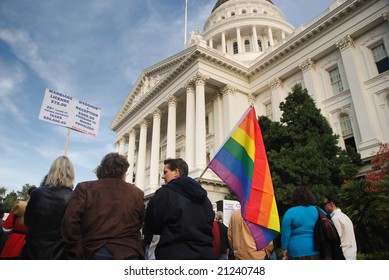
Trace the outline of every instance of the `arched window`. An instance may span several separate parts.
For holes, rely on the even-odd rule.
[[[253,13],[258,13],[257,9],[255,9],[254,8]]]
[[[246,10],[242,10],[242,14],[246,14]]]
[[[231,12],[231,16],[235,16],[235,12]]]
[[[249,40],[245,40],[244,42],[245,46],[245,52],[250,52],[251,51],[250,47],[250,43]]]
[[[262,44],[260,40],[258,40],[257,43],[258,43],[258,47],[259,51],[262,51]]]
[[[344,114],[344,115],[341,116],[339,120],[342,136],[344,143],[346,147],[348,146],[353,148],[356,152],[356,145],[353,133],[351,121],[349,115]]]
[[[238,54],[238,44],[239,43],[235,42],[233,44],[233,52],[234,54]]]

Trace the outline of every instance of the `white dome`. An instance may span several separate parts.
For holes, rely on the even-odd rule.
[[[210,16],[204,25],[202,37],[207,41],[207,45],[227,55],[231,55],[235,59],[241,62],[246,63],[265,53],[267,49],[271,48],[281,42],[283,39],[294,31],[294,27],[286,21],[283,14],[271,1],[263,0],[218,0]]]

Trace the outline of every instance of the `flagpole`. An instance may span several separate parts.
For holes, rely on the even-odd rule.
[[[208,164],[206,167],[200,175],[197,180],[199,182],[201,179],[203,175],[204,175],[208,168]]]
[[[187,35],[187,12],[188,0],[185,0],[185,13],[184,28],[184,49],[186,45]]]
[[[65,147],[64,156],[67,156],[68,148],[69,138],[70,132],[70,128],[68,128],[66,140]]]

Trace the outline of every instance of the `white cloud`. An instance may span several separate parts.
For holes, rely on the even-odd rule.
[[[6,113],[11,114],[12,118],[16,118],[19,122],[26,122],[26,119],[23,113],[14,101],[15,97],[14,96],[18,89],[20,89],[20,85],[24,82],[25,78],[25,73],[21,66],[14,64],[7,64],[2,60],[0,60],[0,113]]]

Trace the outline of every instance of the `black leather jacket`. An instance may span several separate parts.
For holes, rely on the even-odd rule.
[[[28,259],[47,260],[54,259],[63,259],[64,250],[65,244],[61,235],[61,222],[69,200],[73,191],[66,187],[59,187],[41,186],[32,192],[24,214],[25,224],[28,229],[25,245],[22,252],[21,259]]]

